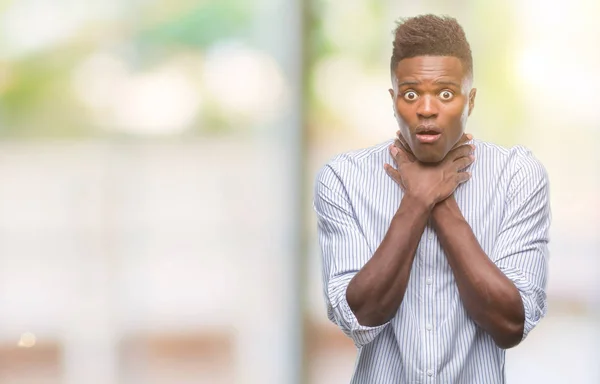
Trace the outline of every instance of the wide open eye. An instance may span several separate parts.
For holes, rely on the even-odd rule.
[[[418,94],[415,91],[411,90],[407,90],[403,95],[404,99],[408,101],[414,101],[418,98]]]
[[[439,93],[439,97],[444,101],[448,101],[452,99],[454,96],[453,92],[452,92],[448,90],[443,90],[443,91]]]

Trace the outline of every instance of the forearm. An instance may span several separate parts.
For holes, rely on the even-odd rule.
[[[462,300],[470,317],[495,340],[496,344],[502,348],[509,348],[519,343],[523,334],[524,318],[523,304],[519,293],[513,282],[504,275],[485,253],[479,244],[470,226],[463,216],[453,196],[438,205],[432,210],[432,221],[438,237],[453,271],[459,292]]]
[[[361,325],[370,326],[380,325],[390,320],[398,309],[402,301],[407,285],[416,250],[430,214],[432,207],[410,196],[405,195],[398,209],[382,242],[372,257],[356,275],[351,281],[346,292],[346,297],[349,305]]]

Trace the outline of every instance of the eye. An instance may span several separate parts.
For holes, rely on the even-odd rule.
[[[439,96],[442,100],[447,101],[451,100],[452,99],[454,95],[451,91],[447,90],[442,90],[444,91],[440,92]]]
[[[418,94],[414,91],[410,90],[403,94],[404,99],[408,101],[413,101],[417,99],[418,98]]]

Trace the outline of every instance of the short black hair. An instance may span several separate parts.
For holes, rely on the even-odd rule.
[[[440,16],[430,14],[400,19],[394,32],[393,50],[391,58],[390,68],[393,74],[397,65],[402,59],[420,56],[453,56],[461,60],[465,73],[472,76],[473,70],[472,53],[464,31],[456,19],[448,16]]]

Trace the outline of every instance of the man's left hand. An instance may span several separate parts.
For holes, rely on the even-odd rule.
[[[404,138],[398,130],[396,133],[397,137],[393,145],[405,153],[408,159],[412,162],[418,161]],[[449,152],[463,145],[472,140],[473,136],[470,134],[464,133],[455,145],[451,149]],[[402,189],[405,190],[405,186],[403,185],[401,177],[399,177],[398,180],[395,179]],[[397,169],[398,173],[401,170]]]

